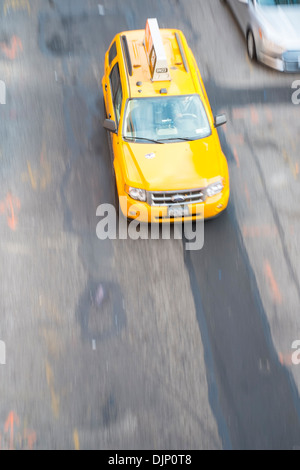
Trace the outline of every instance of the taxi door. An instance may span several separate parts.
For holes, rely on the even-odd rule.
[[[110,82],[110,74],[117,57],[116,41],[114,41],[111,45],[109,50],[105,57],[105,65],[104,63],[105,68],[103,89],[104,97],[104,101],[107,109],[113,104],[109,102],[108,98],[109,84],[110,86],[109,80]],[[110,118],[108,114],[110,113],[106,112],[107,116],[105,117]]]
[[[103,86],[104,103],[105,103],[106,118],[114,120],[116,124],[116,127],[118,127],[118,120],[116,114],[115,106],[114,105],[116,101],[115,96],[118,89],[118,81],[120,85],[119,69],[117,56],[116,41],[114,41],[110,47],[105,59],[105,70]],[[113,147],[112,149],[113,140],[117,137],[116,134],[109,132],[109,138],[110,150],[112,153]]]
[[[109,52],[106,58],[105,69],[105,74],[103,86],[104,99],[106,110],[106,118],[111,119],[115,122],[118,133],[108,132],[108,138],[113,169],[116,177],[120,175],[118,170],[119,166],[116,162],[120,149],[118,131],[123,98],[122,86],[121,81],[119,65],[116,48],[116,43],[114,42],[110,48]],[[120,178],[115,178],[119,180]]]

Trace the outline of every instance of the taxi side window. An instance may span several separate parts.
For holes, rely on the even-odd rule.
[[[113,68],[110,74],[110,80],[112,96],[112,100],[114,108],[117,123],[119,122],[121,109],[122,101],[122,91],[121,82],[118,63],[116,63]]]
[[[113,61],[117,55],[116,42],[114,42],[111,47],[109,51],[109,65],[110,67]]]

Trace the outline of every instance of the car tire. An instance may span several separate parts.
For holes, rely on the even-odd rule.
[[[256,47],[254,36],[252,31],[250,29],[247,34],[247,50],[248,56],[251,61],[255,61],[257,60],[257,56]]]

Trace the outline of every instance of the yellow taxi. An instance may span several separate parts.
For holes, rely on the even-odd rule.
[[[104,73],[102,83],[106,117],[102,126],[109,132],[109,141],[116,184],[116,195],[122,212],[125,217],[147,222],[160,222],[205,219],[215,217],[225,210],[228,204],[230,190],[227,160],[222,151],[216,127],[226,123],[226,115],[213,116],[205,88],[193,54],[182,32],[174,29],[160,29],[156,18],[149,18],[144,30],[134,30],[119,33],[113,40],[105,56]]]

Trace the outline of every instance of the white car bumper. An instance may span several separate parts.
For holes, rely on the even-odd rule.
[[[274,69],[281,71],[281,72],[300,73],[300,50],[298,51],[287,51],[282,54],[278,55],[271,55],[267,52],[261,51],[258,54],[258,59],[263,63]]]

